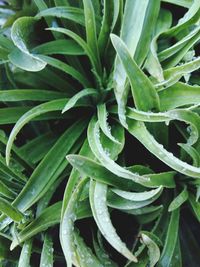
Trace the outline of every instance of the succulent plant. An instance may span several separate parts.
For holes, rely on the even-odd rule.
[[[200,30],[200,0],[194,0],[45,0],[0,1],[0,99],[1,103],[0,114],[0,266],[30,266],[125,267],[180,267],[185,266],[198,267],[200,260],[199,256],[200,186],[200,108],[199,50]]]

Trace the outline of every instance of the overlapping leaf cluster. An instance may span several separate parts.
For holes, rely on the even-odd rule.
[[[113,266],[140,267],[155,266],[164,267],[199,266],[199,250],[198,229],[200,218],[200,135],[200,81],[199,77],[200,57],[198,57],[200,34],[200,0],[79,0],[56,0],[52,1],[36,0],[0,1],[0,22],[2,26],[0,36],[0,99],[1,103],[0,112],[0,256],[1,266],[57,266],[104,267]],[[120,234],[115,226],[115,213],[120,214],[124,227]],[[126,237],[126,218],[132,219],[132,236]],[[85,222],[92,238],[87,237],[81,229]],[[154,164],[148,164],[149,155],[152,155]],[[137,147],[144,147],[142,156]],[[177,10],[182,11],[182,16],[178,15]],[[138,165],[138,157],[142,164]]]

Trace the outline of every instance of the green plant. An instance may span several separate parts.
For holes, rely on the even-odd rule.
[[[200,185],[200,134],[200,81],[198,75],[200,60],[198,56],[200,33],[200,0],[103,0],[48,0],[1,1],[0,66],[1,77],[0,86],[0,122],[1,126],[0,139],[0,254],[1,266],[63,266],[98,267],[102,266],[151,267],[155,266],[164,267],[199,266],[199,255]],[[119,231],[118,217],[123,221],[123,228]],[[178,10],[184,13],[181,19],[176,15]],[[130,219],[130,237],[126,228]]]

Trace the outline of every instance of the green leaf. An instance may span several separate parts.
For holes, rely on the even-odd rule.
[[[45,9],[40,12],[36,15],[36,18],[39,19],[42,17],[53,17],[62,18],[68,19],[74,22],[84,26],[85,24],[84,18],[84,14],[83,10],[78,8],[67,6],[59,6],[61,7],[56,7]]]
[[[35,47],[32,51],[34,53],[46,55],[58,54],[67,55],[84,55],[84,51],[83,50],[75,41],[71,40],[60,39],[58,40],[50,41],[46,43],[44,43],[40,45]]]
[[[134,58],[138,65],[141,66],[143,63],[149,51],[149,48],[153,34],[155,30],[155,26],[158,18],[158,16],[160,9],[160,1],[154,0],[150,0],[152,1],[148,1],[148,5],[146,11],[142,32],[140,37],[139,42],[137,45],[136,54],[135,52]]]
[[[164,246],[158,265],[160,267],[166,267],[170,266],[170,265],[173,255],[176,246],[176,242],[178,238],[179,226],[179,217],[180,213],[179,209],[177,209],[173,211],[172,212],[168,228]]]
[[[16,208],[6,200],[0,197],[0,211],[9,217],[14,221],[16,222],[20,222],[24,217],[24,215]]]
[[[8,178],[10,175],[10,179],[13,180],[18,181],[16,182],[24,184],[25,181],[27,181],[27,177],[23,174],[22,173],[20,170],[11,166],[8,167],[6,164],[5,160],[0,154],[0,168],[3,173],[7,174]]]
[[[77,214],[77,218],[78,220],[87,218],[91,217],[92,219],[92,213],[90,205],[88,198],[86,199],[78,202]]]
[[[151,205],[153,206],[148,205],[150,206],[145,206],[137,209],[133,209],[123,210],[123,212],[125,212],[129,214],[136,215],[134,216],[141,215],[146,215],[154,213],[152,212],[160,211],[164,208],[163,207],[162,205],[158,206],[155,206]]]
[[[163,82],[159,83],[156,84],[155,87],[160,90],[162,90],[169,87],[173,85],[181,79],[184,75],[189,74],[200,68],[200,57],[199,57],[195,59],[182,65],[177,66],[167,69],[163,72],[165,80]]]
[[[19,68],[27,71],[36,72],[40,71],[45,68],[46,64],[45,62],[37,58],[33,57],[28,54],[23,52],[16,48],[16,49],[11,52],[8,57],[11,63],[18,67]]]
[[[177,144],[190,156],[193,161],[193,165],[196,167],[199,167],[200,165],[200,156],[198,151],[196,150],[198,149],[196,149],[191,146],[187,144],[179,144],[181,143]]]
[[[177,195],[175,199],[171,202],[168,208],[168,212],[169,210],[170,212],[177,209],[178,208],[188,199],[188,194],[187,187],[185,186],[181,193]]]
[[[159,188],[150,191],[140,192],[130,192],[124,191],[117,189],[112,189],[113,192],[119,196],[125,199],[132,201],[136,201],[141,202],[139,201],[144,201],[148,200],[152,198],[161,192],[162,192],[162,187],[157,187]]]
[[[127,48],[124,42],[118,37],[112,34],[111,37],[112,42],[123,65],[125,69],[131,85],[132,93],[136,107],[140,110],[149,111],[153,109],[155,110],[159,110],[159,98],[155,89],[153,85],[146,75],[139,68],[135,62],[131,57],[131,54],[129,53]]]
[[[162,33],[163,32],[171,26],[172,20],[172,15],[170,11],[163,9],[161,9],[159,15],[157,22],[156,28],[156,32],[154,38],[153,38],[150,46],[150,50],[146,61],[145,63],[145,67],[151,75],[157,79],[160,82],[164,80],[163,74],[163,70],[157,55],[158,45],[158,41],[159,37]],[[162,104],[161,107],[162,109]]]
[[[99,104],[97,107],[97,111],[99,124],[101,129],[106,136],[112,141],[115,143],[119,143],[119,141],[115,139],[116,138],[112,135],[111,131],[111,127],[108,124],[107,120],[108,118],[108,114],[106,109],[106,105],[104,104]]]
[[[141,234],[142,242],[142,243],[146,245],[148,247],[149,261],[149,267],[154,267],[158,261],[160,257],[160,250],[156,243],[147,235],[144,233]]]
[[[20,107],[8,108],[4,108],[0,109],[0,124],[12,124],[17,122],[22,116],[33,108],[33,106],[27,106],[25,107]],[[40,115],[39,115],[32,119],[34,121],[51,120],[53,119],[70,118],[70,115],[68,114],[61,116],[61,112],[52,112],[48,111],[50,112],[46,114],[44,113]],[[79,104],[84,106],[84,103]],[[66,99],[65,102],[66,104]],[[64,108],[64,105],[63,106]]]
[[[35,264],[55,266],[60,265],[88,267],[106,267],[122,265],[126,267],[167,267],[198,266],[198,224],[200,217],[199,197],[200,193],[200,96],[200,80],[198,76],[200,59],[198,53],[200,30],[200,0],[85,0],[81,1],[65,0],[8,0],[0,2],[0,23],[3,27],[0,31],[0,126],[0,218],[0,266],[31,266]],[[123,228],[128,222],[134,226],[132,230]],[[28,250],[23,248],[20,258],[20,252],[24,242],[28,245]],[[118,225],[118,219],[124,221],[124,225]],[[59,228],[60,246],[57,246]],[[82,233],[86,224],[87,231]],[[188,211],[191,216],[186,219]],[[179,216],[181,223],[179,232]],[[55,249],[53,253],[53,240]]]
[[[150,213],[146,214],[137,215],[136,218],[137,222],[142,225],[147,225],[147,224],[155,222],[156,220],[160,220],[159,219],[162,214],[163,210],[163,208],[161,208],[159,209],[154,211]]]
[[[36,217],[39,217],[43,211],[45,209],[49,206],[49,202],[50,203],[55,192],[58,188],[59,185],[63,179],[63,175],[61,175],[54,183],[44,195],[45,196],[41,197],[37,203]]]
[[[120,36],[123,41],[126,45],[130,53],[131,58],[134,57],[139,40],[142,33],[143,26],[145,18],[146,11],[148,4],[148,0],[143,1],[137,0],[136,1],[128,0],[125,4],[122,23]],[[126,86],[126,73],[123,65],[117,56],[115,63],[113,77],[115,85],[115,94],[118,105],[119,118],[122,124],[126,126],[125,110],[125,106],[127,101],[127,97],[129,89]],[[134,34],[134,38],[132,38],[133,36]]]
[[[55,144],[49,151],[34,171],[28,181],[26,185],[21,192],[14,202],[14,205],[21,210],[26,210],[32,205],[47,192],[54,182],[63,171],[67,165],[67,161],[65,159],[66,154],[68,154],[74,144],[80,136],[85,128],[85,120],[78,121],[64,132]]]
[[[29,89],[15,89],[13,90],[4,90],[0,91],[0,101],[10,102],[21,101],[45,101],[53,100],[62,98],[67,96],[63,93],[60,93],[60,92],[44,90],[34,89],[35,90]]]
[[[17,19],[14,23],[11,29],[11,37],[16,47],[23,52],[29,54],[29,50],[30,48],[33,44],[33,36],[31,36],[31,31],[35,30],[34,29],[34,27],[37,22],[37,20],[32,17],[24,17]]]
[[[161,192],[159,192],[154,196],[151,198],[147,200],[141,201],[128,200],[127,198],[123,197],[120,196],[111,192],[109,192],[108,195],[108,205],[113,208],[120,209],[121,211],[126,210],[132,210],[142,208],[146,206],[151,204],[152,203],[157,199],[158,199],[161,194]]]
[[[160,145],[148,131],[145,126],[142,122],[133,122],[133,120],[129,122],[129,132],[139,140],[149,151],[166,164],[175,170],[191,177],[200,178],[200,169],[189,164],[183,161],[182,161],[169,152],[161,145]]]
[[[14,45],[12,41],[7,37],[2,34],[0,36],[0,46],[9,51],[12,51],[14,49]]]
[[[97,267],[101,267],[105,266],[101,264],[100,261],[96,258],[91,249],[87,246],[83,240],[77,232],[76,229],[74,232],[74,236],[75,244],[77,248],[75,253],[77,257],[78,261],[80,265],[81,266],[86,267],[90,266]]]
[[[85,76],[81,73],[71,66],[65,63],[60,60],[56,59],[55,58],[43,55],[38,55],[39,58],[43,60],[47,64],[60,70],[68,74],[78,81],[85,87],[89,86],[90,84]]]
[[[63,201],[62,212],[62,216],[60,217],[63,217],[63,214],[69,202],[69,201],[74,189],[79,181],[80,177],[80,175],[78,171],[76,170],[74,168],[70,174],[68,182],[66,186]],[[93,158],[93,155],[89,147],[89,145],[87,141],[87,139],[86,138],[80,150],[79,154],[81,155],[85,155],[85,156]],[[68,155],[66,158],[68,159]]]
[[[98,44],[100,55],[102,55],[102,57],[105,53],[105,50],[108,43],[110,31],[111,32],[113,28],[112,22],[113,23],[114,8],[114,4],[116,7],[117,3],[119,6],[119,0],[115,1],[111,0],[104,0],[103,3],[103,15],[101,29],[98,38]]]
[[[88,141],[91,149],[95,156],[105,168],[109,170],[109,171],[117,176],[124,178],[127,183],[129,179],[130,180],[137,183],[142,184],[146,186],[152,186],[156,180],[153,182],[149,176],[145,177],[132,172],[127,169],[124,168],[117,164],[106,152],[103,147],[100,140],[99,125],[95,117],[95,115],[90,122],[88,129]]]
[[[53,265],[53,246],[52,237],[51,239],[50,235],[46,234],[45,235],[42,251],[40,262],[40,267],[49,266],[47,267],[52,267]]]
[[[16,246],[25,241],[29,240],[37,234],[45,230],[50,227],[55,225],[59,223],[60,219],[61,209],[62,202],[58,202],[54,204],[45,209],[40,215],[39,217],[38,217],[34,220],[19,233],[13,241],[11,245],[11,250],[13,250]]]
[[[197,202],[195,196],[191,193],[189,193],[189,197],[188,199],[191,207],[194,213],[194,214],[198,221],[200,221],[200,204],[198,200]]]
[[[52,111],[58,110],[62,110],[66,102],[66,99],[60,99],[58,100],[54,100],[37,106],[32,109],[26,113],[22,116],[20,118],[13,129],[10,135],[7,145],[6,152],[6,156],[7,164],[9,164],[10,154],[11,148],[16,136],[24,125],[34,118],[42,114]]]
[[[178,34],[181,31],[187,28],[192,25],[193,25],[199,20],[200,8],[200,4],[198,0],[194,0],[192,4],[189,8],[189,9],[184,15],[178,22],[177,25],[176,25],[168,30],[162,35],[166,37],[170,36],[174,36]]]
[[[21,147],[20,148],[20,153],[27,161],[32,163],[34,164],[38,162],[47,154],[49,150],[55,143],[57,139],[57,136],[51,132],[47,132],[47,133],[41,135],[31,140],[25,144]]]
[[[53,27],[46,29],[49,30],[62,33],[69,36],[70,37],[80,45],[80,47],[82,47],[86,55],[88,56],[93,67],[96,71],[98,74],[99,64],[98,60],[95,56],[93,52],[86,42],[77,34],[72,31],[69,30],[64,28],[56,27]]]
[[[95,116],[94,116],[90,122],[88,129],[88,141],[91,149],[95,156],[100,162],[103,166],[105,166],[108,170],[112,172],[118,176],[121,177],[140,183],[147,181],[148,179],[143,178],[142,180],[140,176],[139,176],[131,172],[120,166],[111,159],[104,149],[100,141],[99,123],[98,122]]]
[[[95,252],[95,254],[96,254],[98,258],[105,267],[117,267],[117,264],[112,261],[109,257],[109,256],[105,250],[102,243],[103,243],[102,240],[101,235],[98,231],[97,235],[98,233],[98,243],[94,237],[93,238],[93,244]]]
[[[86,176],[88,176],[100,182],[103,182],[109,185],[112,185],[120,188],[121,187],[126,188],[128,189],[131,184],[133,185],[135,184],[131,181],[124,180],[126,181],[124,181],[117,176],[112,173],[99,164],[89,158],[77,155],[69,155],[68,154],[67,159],[73,167],[77,169],[80,173]]]
[[[9,188],[6,184],[1,181],[0,182],[0,195],[6,197],[10,199],[12,199],[16,197],[16,193],[11,189],[13,188]]]
[[[101,65],[100,61],[98,45],[97,41],[96,24],[95,18],[95,14],[92,1],[90,0],[83,0],[84,12],[85,19],[86,33],[87,43],[94,55],[98,63],[98,74],[101,74]]]
[[[130,260],[134,262],[138,262],[136,258],[121,240],[119,236],[117,234],[111,222],[106,202],[107,186],[103,184],[97,182],[91,181],[90,184],[90,201],[91,207],[95,221],[97,224],[102,234],[109,243],[120,253],[125,257]]]
[[[87,179],[82,179],[77,186],[75,190],[72,194],[70,199],[66,207],[63,212],[60,227],[60,238],[62,247],[65,257],[67,264],[67,266],[71,267],[73,262],[77,266],[77,262],[76,258],[73,253],[74,252],[76,251],[74,240],[73,232],[74,228],[74,223],[76,219],[76,206],[82,192],[83,188],[87,181]]]
[[[34,1],[36,5],[40,11],[43,10],[45,10],[47,7],[46,3],[42,0],[34,0]]]
[[[184,57],[189,50],[191,48],[192,48],[199,39],[200,33],[200,28],[198,27],[197,27],[186,36],[172,46],[160,52],[158,56],[160,61],[166,61],[162,64],[164,64],[165,69],[177,65]]]
[[[80,176],[79,172],[77,170],[73,169],[69,177],[68,183],[67,183],[64,194],[63,201],[61,216],[61,225],[62,227],[63,217],[65,213],[65,212],[69,205],[69,202],[73,204],[75,200],[72,200],[78,195],[73,192],[76,190],[76,192],[81,185],[77,188],[78,183],[79,185]],[[87,139],[86,139],[79,153],[85,155],[92,156],[91,153],[91,151],[88,144]],[[63,232],[61,233],[60,231],[60,240],[62,247],[65,247],[66,243],[64,242],[63,241],[63,235],[62,237]],[[77,211],[76,215],[78,219],[80,215],[81,217],[83,214],[77,206]],[[84,184],[83,187],[80,192],[80,197],[81,199],[82,190],[84,190]],[[66,260],[71,261],[71,256],[68,258],[67,259],[67,254],[66,256]],[[71,242],[68,244],[71,245],[73,248],[73,243]],[[76,204],[78,204],[78,201],[76,201]],[[80,202],[81,206],[82,208],[83,206]],[[71,236],[68,237],[71,238],[73,237]],[[83,210],[84,211],[84,215],[85,215],[85,211]],[[76,258],[73,260],[77,260]],[[70,241],[69,239],[67,240]],[[73,194],[73,198],[72,197]]]
[[[129,109],[128,112],[127,116],[133,119],[135,119],[139,121],[147,121],[156,122],[163,121],[168,122],[171,120],[177,120],[182,121],[188,124],[190,124],[191,130],[190,136],[189,137],[187,141],[187,144],[191,145],[195,144],[198,140],[199,135],[200,137],[200,129],[199,125],[200,121],[200,117],[195,113],[189,110],[185,109],[177,109],[169,111],[165,113],[158,113],[144,112],[138,111],[134,109]]]
[[[24,244],[22,248],[19,260],[18,266],[21,267],[26,267],[30,265],[30,260],[32,249],[32,241],[31,239],[26,242]]]
[[[180,82],[177,82],[171,86],[166,89],[159,92],[161,110],[163,111],[172,109],[178,107],[184,106],[185,105],[198,104],[200,100],[200,86],[196,85],[191,85]]]
[[[35,26],[37,22],[37,20],[31,17],[24,17],[17,19],[14,23],[11,30],[11,37],[15,45],[18,49],[14,50],[9,56],[10,60],[16,65],[21,68],[30,71],[38,71],[43,69],[46,65],[46,63],[38,58],[36,55],[30,53],[31,46],[33,45],[31,41],[33,41],[33,36],[31,36],[30,32],[33,31]]]
[[[100,182],[120,188],[126,190],[131,190],[137,186],[134,179],[128,178],[123,179],[118,175],[116,175],[101,165],[90,159],[86,157],[77,155],[68,155],[67,158],[70,163],[74,168],[78,169],[81,173],[94,179]],[[138,178],[138,184],[143,184],[148,187],[158,187],[162,185],[162,186],[171,188],[175,187],[175,184],[173,179],[174,173],[172,172],[157,174],[149,174],[145,176],[134,175]],[[131,173],[132,176],[135,173]]]
[[[63,113],[74,107],[77,102],[79,101],[79,99],[87,97],[93,95],[98,95],[98,91],[94,90],[96,89],[89,88],[87,88],[80,91],[80,92],[75,95],[70,99],[69,100],[63,109],[62,112]]]

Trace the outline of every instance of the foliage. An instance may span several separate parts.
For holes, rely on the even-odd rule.
[[[102,0],[64,0],[8,0],[0,2],[0,70],[1,74],[0,87],[0,125],[0,266],[63,266],[98,267],[105,266],[144,267],[151,266],[164,267],[199,266],[199,259],[200,180],[200,81],[199,76],[200,4],[199,0]]]

